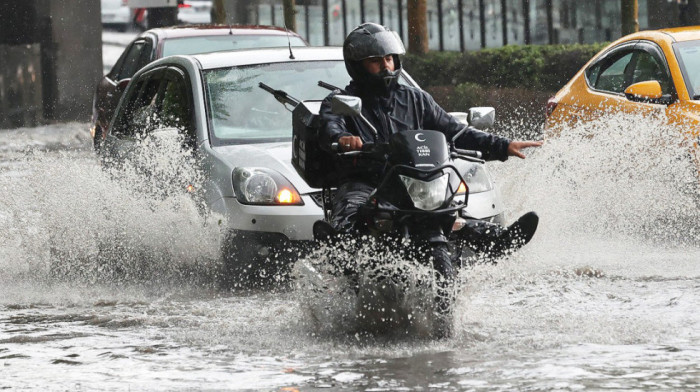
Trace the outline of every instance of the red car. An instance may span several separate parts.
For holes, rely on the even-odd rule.
[[[278,27],[268,26],[241,26],[201,25],[151,29],[142,33],[128,45],[109,73],[103,77],[96,89],[93,100],[93,126],[91,130],[95,147],[98,148],[109,132],[109,123],[123,92],[134,74],[140,69],[154,60],[172,55],[180,55],[257,48],[290,46],[308,46],[307,42],[297,34]]]

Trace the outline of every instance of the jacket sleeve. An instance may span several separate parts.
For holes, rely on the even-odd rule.
[[[504,138],[469,127],[456,142],[456,146],[463,149],[476,150],[482,152],[484,160],[499,160],[504,161],[508,159],[507,149],[511,139]],[[449,141],[454,135],[466,126],[454,118],[435,102],[431,95],[423,91],[424,109],[424,129],[433,129],[438,130],[444,133]]]
[[[332,143],[336,143],[341,136],[353,136],[348,130],[346,122],[343,116],[338,115],[331,113],[331,100],[333,96],[340,93],[340,91],[334,91],[323,100],[319,111],[320,123],[320,128],[318,137],[318,141],[321,148],[326,151],[331,152],[331,147]]]

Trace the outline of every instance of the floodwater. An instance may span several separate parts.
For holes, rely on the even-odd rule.
[[[529,154],[528,159],[491,164],[508,206],[510,220],[531,209],[540,213],[540,229],[530,245],[496,265],[479,265],[462,271],[451,339],[435,340],[423,332],[419,322],[383,327],[352,315],[358,308],[351,294],[313,290],[312,277],[301,275],[288,287],[246,292],[221,290],[214,284],[219,230],[216,217],[202,215],[192,199],[177,192],[153,196],[145,185],[131,187],[103,170],[91,150],[87,124],[65,124],[0,132],[0,389],[85,390],[440,391],[699,390],[700,381],[700,214],[685,153],[672,131],[638,118],[615,119],[575,129]],[[318,252],[297,263],[319,264],[324,256]]]

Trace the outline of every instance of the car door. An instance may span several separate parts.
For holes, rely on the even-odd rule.
[[[153,44],[152,40],[145,38],[141,38],[131,43],[124,52],[111,71],[103,78],[98,87],[96,97],[97,123],[105,133],[108,133],[108,125],[124,90],[132,76],[138,71],[153,60]]]
[[[161,167],[149,169],[157,173],[159,181],[162,181],[177,190],[199,190],[201,186],[197,153],[197,140],[194,111],[193,96],[189,79],[185,71],[172,65],[165,70],[157,105],[159,109],[157,126],[148,131],[147,137],[151,146],[157,146],[158,161]]]
[[[663,93],[669,101],[675,93],[666,61],[658,47],[646,41],[639,41],[623,44],[609,52],[587,69],[585,75],[589,88],[588,94],[582,102],[580,115],[587,118],[599,118],[607,114],[614,113],[643,114],[641,115],[656,116],[662,114],[666,108],[666,104],[660,102],[652,102],[633,99],[627,97],[624,92],[630,85],[644,81],[657,80],[661,84]]]
[[[192,94],[188,79],[184,71],[177,67],[170,67],[165,70],[162,96],[160,99],[160,118],[161,122],[159,128],[164,129],[172,129],[177,131],[183,142],[183,147],[193,150],[196,148],[197,142],[195,129],[194,108]]]
[[[151,130],[159,126],[160,121],[159,104],[162,93],[165,67],[159,67],[142,74],[130,84],[123,101],[111,123],[112,130],[105,140],[104,153],[116,163],[122,162],[130,157],[138,140]]]

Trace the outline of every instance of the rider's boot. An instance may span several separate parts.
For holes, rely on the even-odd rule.
[[[500,225],[488,222],[477,220],[469,220],[464,228],[458,232],[459,238],[463,243],[463,245],[468,247],[477,253],[486,255],[492,259],[492,260],[514,252],[529,242],[532,238],[538,226],[539,218],[535,212],[528,212],[522,216],[515,222],[506,228]]]
[[[338,234],[337,230],[329,223],[324,220],[319,220],[314,223],[313,227],[313,231],[314,239],[322,242],[326,241],[330,241],[336,238]]]

